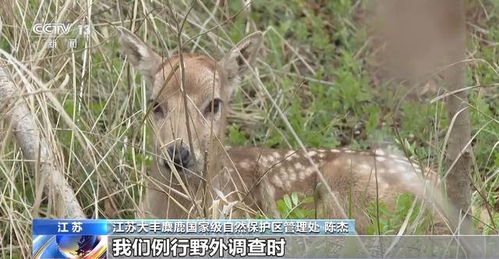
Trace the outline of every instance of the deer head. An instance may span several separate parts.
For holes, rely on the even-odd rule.
[[[193,53],[184,53],[173,55],[169,57],[162,57],[143,41],[125,28],[119,27],[119,41],[129,61],[147,80],[152,87],[150,100],[153,126],[155,132],[154,143],[155,153],[164,155],[155,158],[154,167],[157,176],[162,176],[161,182],[168,184],[177,183],[181,180],[171,174],[177,171],[184,182],[192,188],[196,189],[203,179],[210,179],[209,172],[216,172],[222,168],[223,144],[225,124],[229,100],[235,88],[239,86],[241,78],[255,62],[255,58],[262,44],[262,32],[256,32],[243,39],[219,60],[214,59],[205,55]]]

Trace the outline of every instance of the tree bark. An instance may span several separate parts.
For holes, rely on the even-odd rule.
[[[10,79],[5,68],[0,66],[0,113],[10,124],[12,130],[17,142],[21,149],[26,160],[35,161],[35,165],[42,176],[40,180],[41,184],[37,181],[37,188],[44,188],[45,182],[49,190],[54,195],[48,196],[53,199],[56,210],[56,216],[62,218],[84,218],[86,217],[81,207],[76,198],[73,190],[65,179],[63,172],[59,170],[54,162],[54,157],[47,142],[40,133],[33,116],[27,105],[21,95],[22,91],[16,88],[14,84]]]
[[[440,87],[447,92],[457,92],[446,99],[446,107],[451,124],[448,130],[448,139],[446,150],[441,151],[445,158],[446,169],[445,181],[449,200],[460,213],[455,213],[461,216],[469,214],[471,199],[471,180],[470,176],[471,148],[469,144],[471,137],[471,130],[469,114],[467,108],[467,92],[457,90],[465,88],[466,31],[465,14],[465,0],[378,0],[377,20],[381,26],[375,30],[386,45],[381,54],[381,61],[386,69],[387,79],[403,82],[396,87],[409,86],[409,92],[420,94],[426,86],[434,86],[431,94],[435,95],[439,93],[435,87]],[[462,222],[457,222],[461,227],[462,231],[467,232],[463,226]]]
[[[446,160],[449,167],[446,181],[447,193],[450,200],[457,208],[461,210],[462,215],[468,215],[466,220],[470,220],[471,188],[471,175],[470,171],[471,161],[471,145],[467,144],[471,141],[471,129],[469,113],[467,107],[467,92],[463,91],[457,91],[457,93],[450,95],[447,100],[446,105],[450,121],[455,122],[450,125]],[[464,61],[466,57],[465,8],[464,0],[446,0],[448,8],[446,14],[450,24],[455,27],[450,29],[450,38],[448,48],[448,57],[447,62],[449,66],[443,73],[446,88],[449,93],[466,87],[465,76],[465,65]]]

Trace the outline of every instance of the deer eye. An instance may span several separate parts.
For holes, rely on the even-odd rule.
[[[217,113],[220,111],[222,104],[222,100],[219,98],[215,98],[208,104],[204,111],[205,116],[206,115],[210,113],[216,114]]]
[[[151,100],[149,101],[151,106],[152,106],[152,110],[154,114],[158,115],[162,115],[164,114],[163,110],[161,106],[157,101]]]

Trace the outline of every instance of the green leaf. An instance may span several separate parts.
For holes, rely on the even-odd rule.
[[[312,203],[314,202],[314,198],[311,196],[307,196],[309,197],[305,197],[302,201],[302,204],[307,204]]]
[[[295,192],[294,191],[291,195],[291,199],[294,206],[298,206],[300,203],[298,198],[298,194]]]
[[[290,210],[294,207],[293,206],[289,195],[285,195],[283,198],[287,208]]]
[[[282,199],[277,201],[277,208],[281,215],[282,216],[286,215],[287,213],[287,208],[285,203]]]

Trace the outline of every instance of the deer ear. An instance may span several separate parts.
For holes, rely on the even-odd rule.
[[[152,82],[155,74],[158,70],[162,60],[161,56],[159,55],[143,41],[138,37],[127,29],[121,26],[116,29],[119,31],[119,41],[121,45],[122,50],[127,56],[132,65],[145,77],[151,82]]]
[[[254,65],[258,53],[262,45],[263,39],[262,33],[258,31],[253,33],[249,35],[243,39],[232,48],[224,57],[220,62],[223,69],[228,74],[226,74],[229,80],[233,80],[239,76],[245,75],[243,74],[248,71],[249,67]]]

